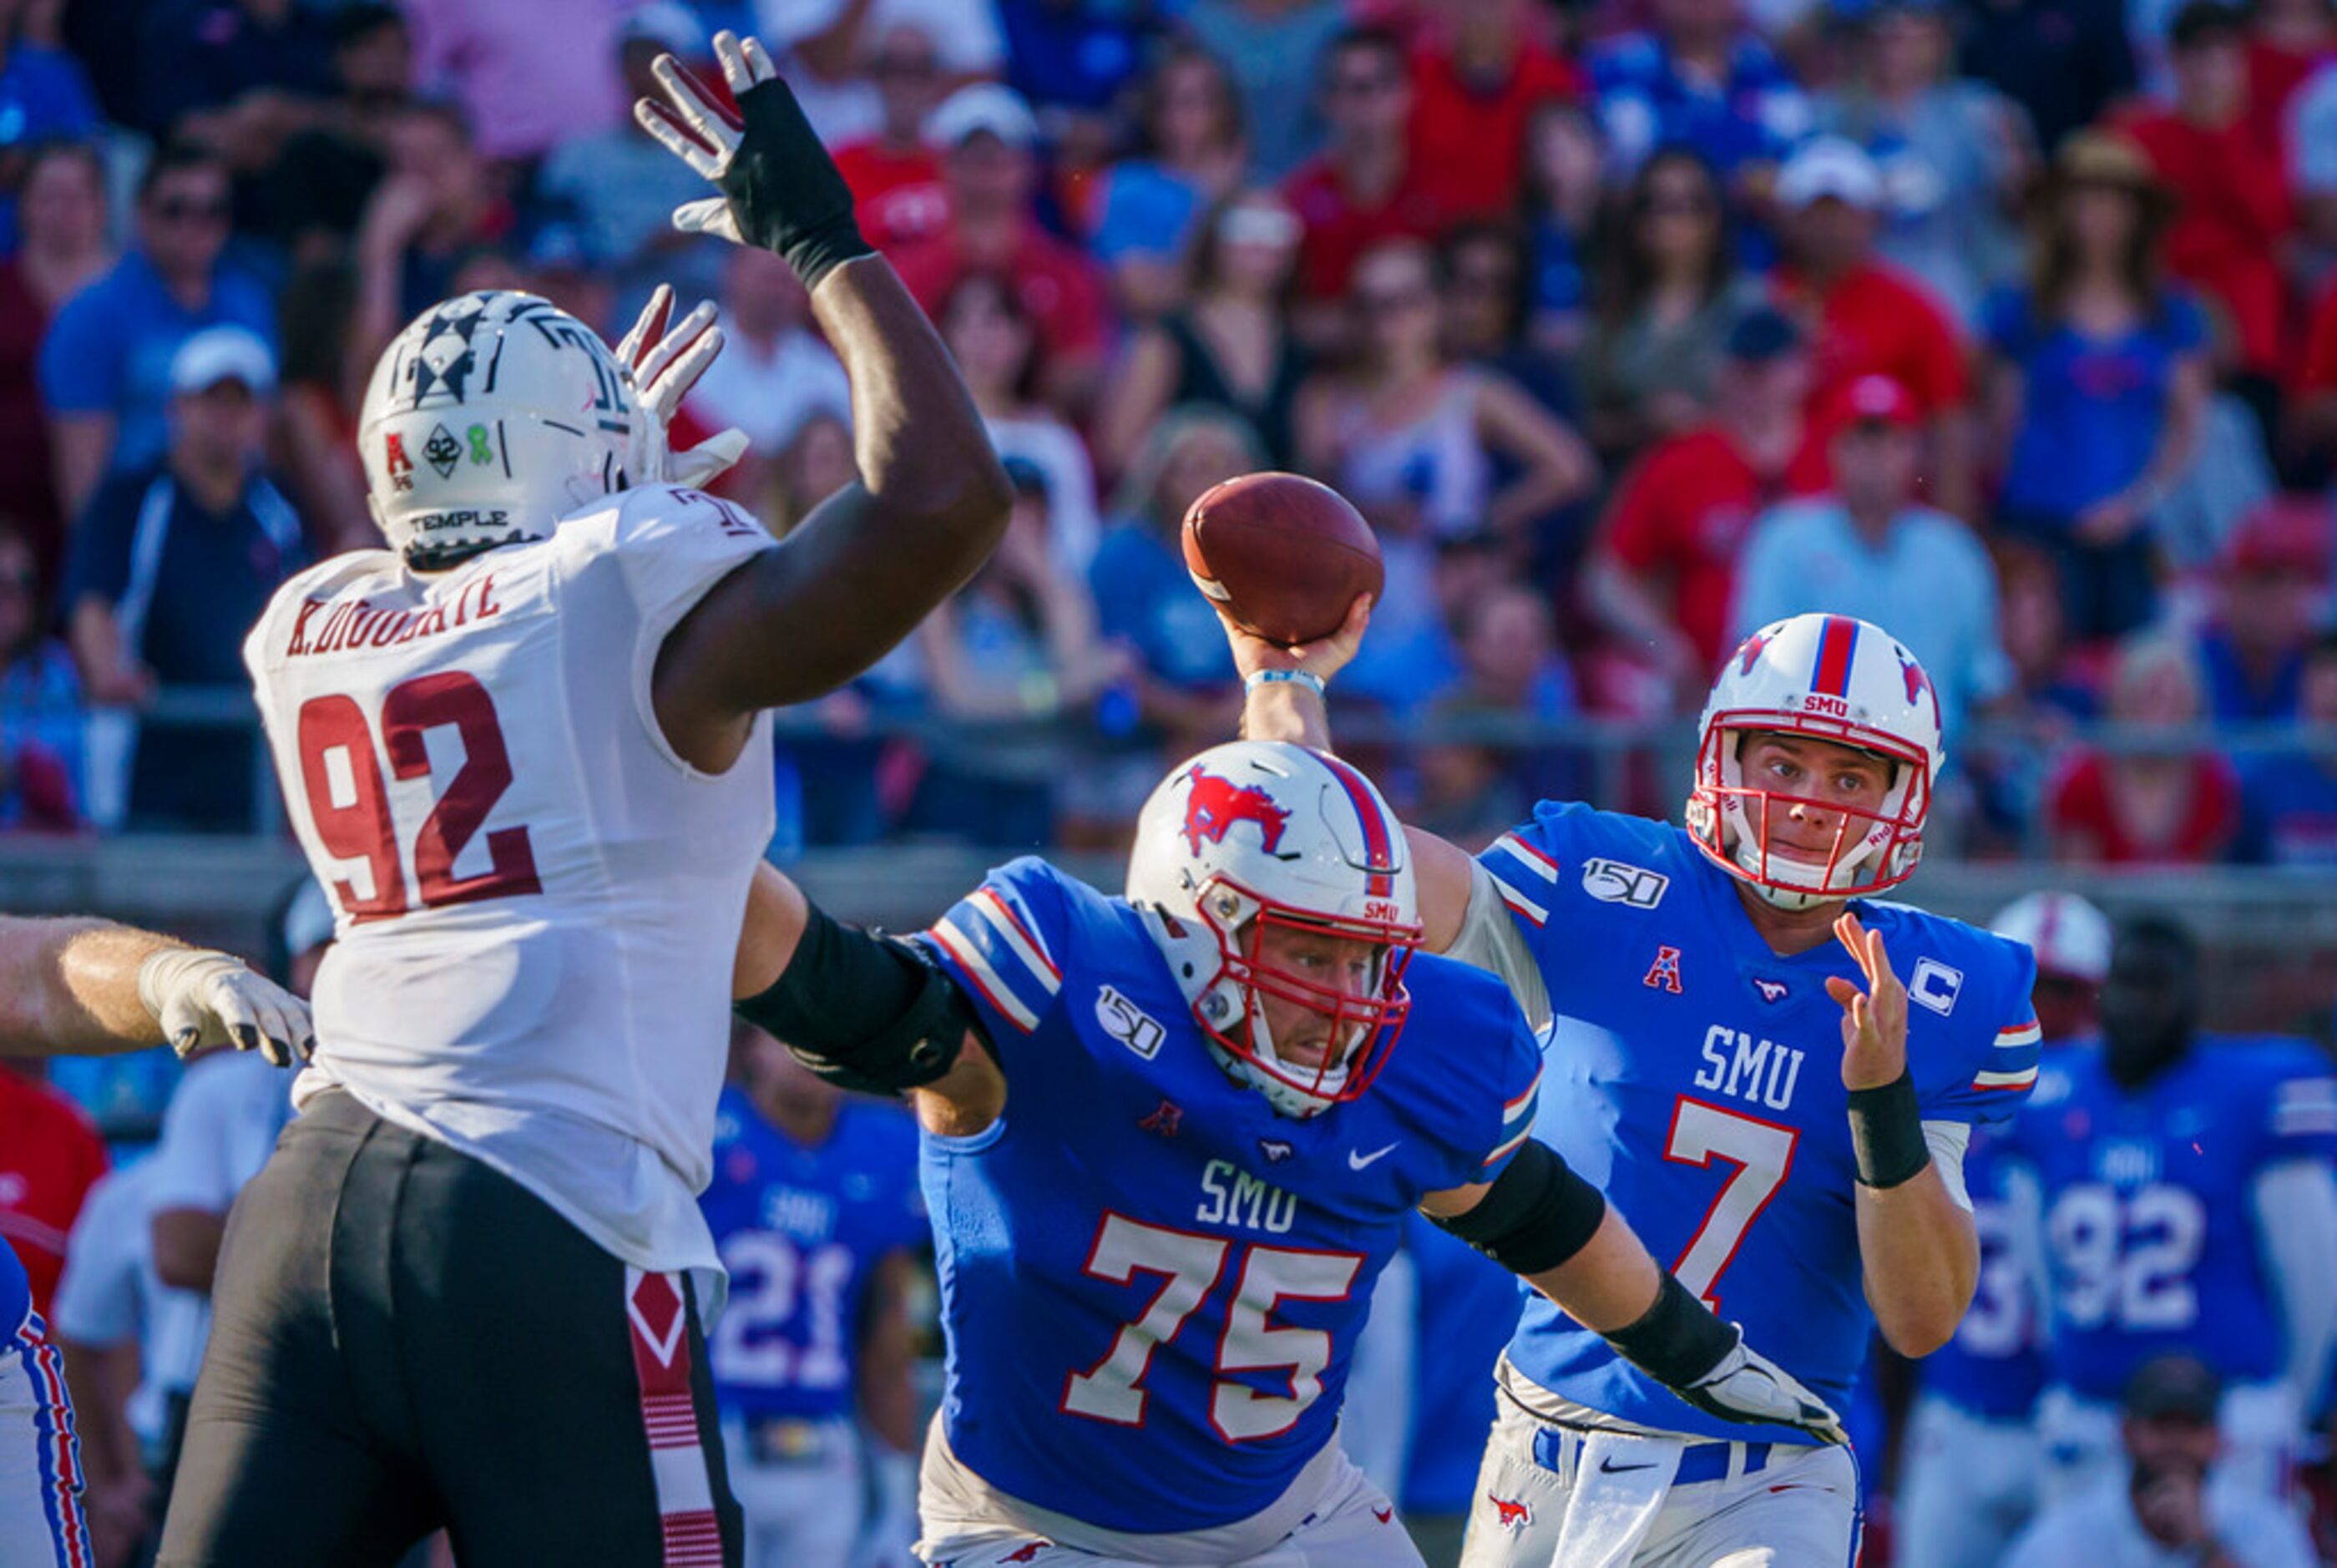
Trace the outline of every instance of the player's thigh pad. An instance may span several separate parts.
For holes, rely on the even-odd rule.
[[[435,1503],[408,1446],[386,1264],[386,1220],[370,1257],[336,1249],[337,1227],[376,1209],[397,1173],[371,1146],[377,1122],[346,1095],[328,1094],[295,1122],[230,1211],[217,1267],[210,1337],[189,1411],[158,1560],[166,1568],[233,1568],[261,1562],[278,1568],[386,1568],[437,1524]]]
[[[91,1561],[91,1544],[82,1506],[83,1481],[60,1355],[28,1313],[24,1323],[0,1340],[0,1568],[76,1568]]]
[[[1503,1396],[1489,1440],[1472,1501],[1462,1559],[1462,1568],[1547,1568],[1563,1529],[1569,1492],[1558,1474],[1534,1459],[1534,1439],[1545,1425]]]
[[[550,1563],[588,1568],[663,1562],[739,1563],[744,1534],[728,1483],[704,1337],[687,1277],[631,1268],[605,1251],[521,1184],[445,1146],[392,1129],[382,1139],[411,1141],[395,1214],[398,1314],[420,1453],[445,1505],[455,1554],[466,1568],[533,1568]]]
[[[1813,1448],[1737,1480],[1673,1487],[1650,1537],[1634,1559],[1634,1568],[1852,1568],[1859,1534],[1856,1467],[1846,1448],[1831,1446]]]

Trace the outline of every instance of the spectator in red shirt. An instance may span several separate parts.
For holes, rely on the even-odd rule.
[[[1293,172],[1285,191],[1303,227],[1297,279],[1301,299],[1292,324],[1302,343],[1317,351],[1343,347],[1347,322],[1342,303],[1355,260],[1376,241],[1401,236],[1433,240],[1458,214],[1446,185],[1453,167],[1428,165],[1413,155],[1409,141],[1413,93],[1403,45],[1393,33],[1378,28],[1355,28],[1343,34],[1327,53],[1323,92],[1328,132],[1325,151]]]
[[[2285,135],[2290,101],[2297,90],[2322,65],[2337,59],[2337,5],[2331,0],[2256,0],[2247,10],[2248,116],[2256,137],[2265,143],[2279,146]]]
[[[1413,51],[1413,155],[1425,167],[1441,171],[1443,195],[1463,214],[1482,216],[1513,210],[1521,188],[1530,120],[1541,103],[1579,98],[1584,84],[1576,68],[1536,33],[1527,0],[1460,0],[1440,10],[1441,22]]]
[[[834,162],[855,195],[859,224],[867,240],[890,256],[902,247],[940,230],[948,221],[949,206],[938,160],[924,137],[924,128],[940,96],[942,68],[933,40],[922,27],[905,24],[888,28],[877,41],[866,68],[875,86],[882,116],[876,132],[837,150]]]
[[[1874,247],[1883,191],[1879,170],[1865,151],[1842,137],[1822,136],[1807,143],[1787,162],[1775,182],[1787,262],[1775,276],[1775,290],[1785,307],[1801,316],[1811,333],[1814,374],[1808,407],[1814,418],[1840,406],[1841,388],[1870,374],[1886,376],[1909,390],[1922,414],[1928,436],[1927,498],[1941,509],[1968,516],[1973,513],[1966,357],[1955,328],[1929,291],[1912,278],[1876,260]]]
[[[2277,428],[2276,376],[2282,365],[2285,299],[2281,251],[2294,225],[2280,142],[2262,137],[2250,118],[2247,66],[2241,14],[2214,0],[2191,0],[2175,17],[2169,35],[2176,93],[2173,108],[2135,114],[2122,122],[2125,133],[2141,147],[2177,203],[2177,215],[2167,235],[2166,259],[2170,273],[2198,287],[2227,317],[2242,374],[2234,386],[2263,416],[2268,435]]]
[[[1764,306],[1740,318],[1726,338],[1712,419],[1657,444],[1622,480],[1601,525],[1583,581],[1583,608],[1619,642],[1623,658],[1651,668],[1668,686],[1668,707],[1684,711],[1701,700],[1722,655],[1735,586],[1735,562],[1754,520],[1775,500],[1819,487],[1794,478],[1811,470],[1803,410],[1811,368],[1802,332],[1786,316]]]
[[[2197,865],[2219,860],[2232,845],[2239,829],[2241,799],[2237,775],[2229,760],[2215,750],[2176,749],[2116,755],[2081,748],[2070,754],[2049,789],[2046,808],[2056,859],[2109,865]],[[2122,648],[2110,680],[2106,718],[2130,726],[2176,730],[2201,722],[2206,717],[2204,684],[2192,647],[2180,634],[2147,633]]]
[[[1022,305],[1039,336],[1046,368],[1044,398],[1075,424],[1083,418],[1098,387],[1110,326],[1102,283],[1087,255],[1041,229],[1032,209],[1037,182],[1035,119],[1019,94],[996,83],[976,83],[959,89],[936,110],[926,130],[940,149],[952,215],[946,227],[899,250],[892,259],[904,282],[929,315],[934,315],[956,282],[969,271],[992,271],[1014,279]]]
[[[0,1061],[0,1236],[13,1246],[30,1279],[34,1311],[46,1318],[64,1266],[67,1237],[88,1191],[108,1168],[103,1145],[80,1108],[44,1083],[45,1069],[39,1062]]]

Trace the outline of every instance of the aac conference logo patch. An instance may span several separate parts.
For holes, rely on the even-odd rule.
[[[1587,894],[1597,900],[1650,910],[1657,906],[1668,887],[1669,877],[1648,869],[1601,858],[1585,862],[1580,884]]]

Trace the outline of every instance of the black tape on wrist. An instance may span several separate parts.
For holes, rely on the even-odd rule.
[[[1738,1331],[1721,1320],[1667,1271],[1654,1304],[1635,1322],[1603,1336],[1618,1353],[1658,1382],[1676,1389],[1685,1389],[1707,1377],[1741,1342]]]
[[[754,85],[736,99],[745,125],[737,152],[718,180],[745,240],[779,253],[808,289],[842,261],[875,253],[856,225],[853,195],[785,81],[776,79]]]
[[[1450,1219],[1429,1215],[1432,1221],[1520,1275],[1534,1275],[1562,1265],[1586,1246],[1603,1220],[1607,1209],[1603,1195],[1568,1166],[1562,1157],[1545,1145],[1530,1140],[1521,1147],[1472,1210]]]
[[[841,1087],[865,1093],[895,1093],[936,1081],[953,1066],[969,1030],[978,1034],[977,1017],[953,984],[914,945],[843,925],[812,906],[805,931],[785,972],[767,991],[733,1004],[737,1014],[772,1034],[814,1073]]]
[[[1918,1176],[1931,1161],[1931,1152],[1923,1132],[1918,1100],[1910,1071],[1905,1071],[1889,1085],[1849,1092],[1848,1110],[1859,1183],[1881,1191],[1896,1187]]]

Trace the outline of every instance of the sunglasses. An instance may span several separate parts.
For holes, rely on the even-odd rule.
[[[230,215],[230,207],[227,201],[201,201],[175,197],[162,199],[154,204],[154,212],[159,219],[170,222],[202,221],[207,222],[225,222]]]

